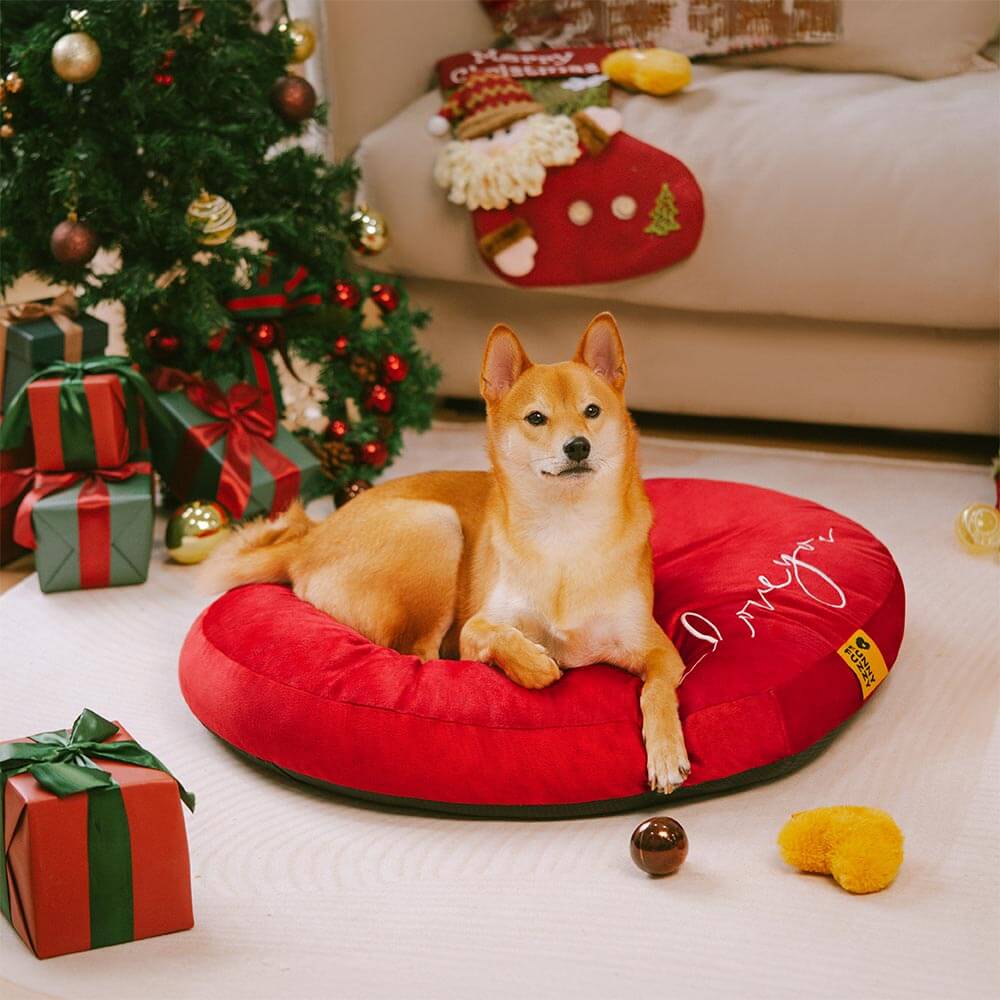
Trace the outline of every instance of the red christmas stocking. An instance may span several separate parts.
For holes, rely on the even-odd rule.
[[[582,152],[574,164],[547,168],[541,193],[502,209],[475,209],[471,215],[481,254],[488,265],[504,280],[520,286],[552,286],[610,282],[661,270],[690,256],[698,244],[704,221],[703,195],[692,173],[681,161],[618,130],[619,114],[611,108],[591,107],[572,116],[581,139]]]

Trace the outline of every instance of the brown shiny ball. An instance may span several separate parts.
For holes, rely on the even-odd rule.
[[[355,480],[348,483],[336,492],[335,501],[337,507],[342,506],[350,500],[355,498],[363,492],[371,488],[371,483],[364,480]]]
[[[272,104],[281,116],[290,122],[300,122],[310,117],[316,108],[317,98],[315,91],[308,81],[299,76],[286,76],[278,79],[272,88],[271,93]]]
[[[688,850],[688,842],[686,834],[681,825],[669,816],[652,817],[638,825],[632,834],[630,848],[632,860],[642,870],[651,876],[660,876],[672,874],[680,868],[687,856]]]
[[[87,224],[71,219],[67,219],[57,225],[51,234],[50,249],[53,256],[59,263],[74,265],[86,264],[94,255],[100,245],[97,233]]]

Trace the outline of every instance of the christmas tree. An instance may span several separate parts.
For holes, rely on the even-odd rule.
[[[310,24],[285,17],[264,31],[249,0],[125,2],[106,0],[78,3],[2,0],[3,125],[0,129],[0,288],[27,271],[78,290],[82,307],[109,300],[124,305],[128,354],[145,373],[166,365],[210,379],[242,376],[247,344],[288,363],[298,400],[289,417],[303,416],[296,431],[321,456],[331,492],[349,496],[365,486],[400,449],[402,428],[429,426],[437,370],[415,344],[414,333],[429,317],[411,308],[400,282],[351,267],[350,249],[376,254],[388,237],[378,213],[351,207],[357,172],[351,161],[331,164],[293,141],[325,121],[326,111],[308,82],[288,67],[309,57],[315,42]],[[103,266],[91,266],[99,248]]]
[[[673,193],[667,183],[663,183],[650,216],[649,223],[643,233],[659,236],[666,236],[673,232],[677,231],[681,228],[678,218],[678,210]]]

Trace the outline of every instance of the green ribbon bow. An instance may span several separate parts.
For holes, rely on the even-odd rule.
[[[28,397],[28,387],[32,382],[45,378],[62,378],[61,403],[73,412],[73,416],[79,421],[89,422],[87,416],[81,409],[84,397],[83,393],[71,391],[72,384],[83,381],[84,376],[107,373],[116,375],[137,392],[145,404],[147,416],[159,422],[165,422],[166,418],[157,395],[144,376],[134,369],[128,359],[122,356],[98,356],[78,362],[56,361],[34,374],[18,391],[6,412],[0,428],[0,451],[18,447],[23,443],[30,420]]]
[[[9,777],[28,772],[44,789],[62,798],[84,792],[88,793],[88,850],[92,948],[133,939],[131,852],[127,817],[119,784],[93,761],[98,758],[162,771],[176,781],[182,802],[193,812],[195,799],[159,759],[132,740],[105,742],[118,733],[120,727],[86,708],[74,722],[72,729],[39,733],[28,742],[0,743],[0,910],[9,921],[11,917],[8,880],[14,881],[7,869],[4,829],[4,787]]]

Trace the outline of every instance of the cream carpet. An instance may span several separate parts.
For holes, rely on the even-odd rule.
[[[692,851],[682,872],[667,880],[649,881],[628,860],[628,835],[644,814],[554,822],[477,821],[395,812],[332,797],[249,767],[208,734],[186,710],[175,679],[177,655],[184,633],[204,603],[187,568],[166,564],[159,547],[147,586],[43,596],[30,576],[0,600],[3,672],[0,734],[9,738],[69,724],[84,705],[122,721],[198,794],[198,810],[189,821],[196,923],[193,931],[43,962],[36,961],[5,924],[0,925],[0,995],[87,998],[321,997],[466,998],[516,997],[964,998],[996,996],[999,987],[998,846],[998,566],[964,552],[953,538],[952,521],[964,504],[989,499],[991,483],[981,467],[656,440],[643,445],[645,474],[742,480],[810,497],[859,520],[886,542],[899,562],[908,592],[908,627],[896,669],[882,690],[825,754],[803,770],[772,785],[669,808],[688,831]],[[906,861],[896,884],[883,894],[852,898],[823,877],[798,875],[783,867],[773,842],[791,811],[834,803],[873,804],[892,812],[906,835]],[[393,475],[443,467],[482,468],[481,428],[446,423],[411,443]]]

